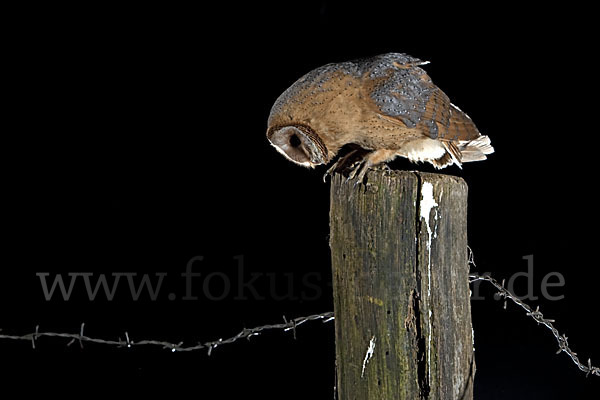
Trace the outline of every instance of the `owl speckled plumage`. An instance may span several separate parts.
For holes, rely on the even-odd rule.
[[[438,168],[486,159],[486,155],[494,151],[487,136],[481,135],[472,120],[457,107],[452,104],[447,96],[435,85],[420,66],[428,63],[405,54],[397,53],[388,53],[371,58],[326,65],[310,72],[298,80],[278,98],[272,108],[268,121],[267,137],[273,146],[288,159],[300,165],[308,167],[329,163],[345,144],[354,144],[358,147],[339,159],[330,170],[351,167],[350,178],[358,177],[357,182],[361,182],[370,167],[389,161],[400,155],[414,162],[426,161]]]

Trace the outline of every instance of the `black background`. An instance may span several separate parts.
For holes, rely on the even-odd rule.
[[[242,329],[332,309],[328,239],[328,185],[320,180],[325,169],[307,170],[289,163],[269,145],[265,137],[267,115],[277,96],[303,74],[324,64],[390,52],[404,52],[432,62],[425,67],[434,82],[490,136],[496,151],[488,160],[442,171],[464,177],[469,185],[469,243],[476,256],[477,272],[491,272],[498,280],[528,269],[524,256],[534,255],[533,293],[539,297],[542,278],[549,272],[561,272],[566,286],[550,290],[565,299],[529,301],[552,319],[582,360],[600,363],[597,335],[597,235],[596,154],[597,78],[590,11],[580,7],[531,9],[494,5],[483,8],[371,2],[356,6],[340,2],[270,6],[233,4],[188,8],[158,6],[31,8],[4,11],[2,169],[2,273],[0,281],[0,326],[3,334],[24,334],[33,330],[77,332],[84,321],[86,335],[116,340],[127,331],[133,340],[152,338],[188,344],[232,336]],[[61,339],[40,339],[33,350],[29,342],[0,341],[3,386],[26,394],[82,395],[102,391],[139,396],[144,393],[203,398],[333,398],[334,377],[333,323],[316,322],[298,328],[296,341],[290,332],[272,332],[213,350],[182,354],[154,348],[125,349],[89,344],[82,349]],[[480,285],[485,300],[472,302],[477,366],[476,399],[592,398],[599,379],[579,372],[565,354],[556,355],[557,345],[551,334],[510,304],[505,312],[488,286]],[[113,301],[88,299],[80,285],[69,300],[44,300],[38,273],[169,273],[157,300],[132,301],[123,284]],[[236,258],[243,254],[245,277],[262,273],[255,286],[264,299],[235,299]],[[202,294],[202,279],[212,272],[223,272],[235,285],[221,301]],[[203,275],[194,284],[198,301],[184,301],[181,274],[193,256],[205,257],[193,270]],[[217,277],[207,286],[210,294],[225,293]],[[399,160],[393,168],[432,170]],[[288,278],[294,295],[279,300],[270,290],[289,294]],[[518,295],[527,291],[524,279],[516,279]]]

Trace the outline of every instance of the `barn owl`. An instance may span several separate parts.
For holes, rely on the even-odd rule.
[[[485,160],[487,155],[494,151],[489,138],[480,134],[472,120],[456,106],[452,104],[446,94],[435,85],[420,66],[428,63],[402,53],[389,53],[370,58],[326,65],[307,73],[281,94],[272,107],[268,120],[267,138],[278,151],[294,163],[307,167],[330,163],[344,145],[354,144],[354,149],[338,159],[327,173],[345,168],[350,170],[349,179],[357,178],[357,183],[361,182],[369,168],[392,160],[399,155],[413,162],[428,162],[438,169],[453,165],[461,167],[464,162]]]

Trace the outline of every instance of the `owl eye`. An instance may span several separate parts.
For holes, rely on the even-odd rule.
[[[267,136],[272,145],[282,154],[290,160],[298,164],[308,167],[314,167],[315,165],[322,164],[327,160],[323,149],[326,149],[316,134],[306,126],[302,126],[301,129],[296,126],[285,126],[276,129],[274,128],[268,130]]]
[[[300,146],[302,142],[301,141],[299,137],[297,135],[293,134],[294,135],[290,135],[289,142],[289,143],[291,147],[296,148]]]

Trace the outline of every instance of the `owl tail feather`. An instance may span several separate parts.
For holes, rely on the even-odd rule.
[[[459,144],[459,148],[462,155],[462,162],[481,161],[487,159],[486,155],[490,154],[494,152],[494,148],[491,146],[491,142],[488,136],[481,136],[476,139],[467,142],[463,142]]]
[[[487,159],[486,155],[495,152],[488,136],[481,136],[476,139],[469,141],[461,141],[457,143],[450,141],[441,141],[446,151],[444,155],[437,159],[431,160],[431,162],[436,168],[441,169],[454,164],[455,165],[462,169],[462,163],[466,162],[481,161]]]

